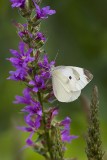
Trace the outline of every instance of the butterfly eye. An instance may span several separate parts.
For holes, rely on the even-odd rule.
[[[69,77],[70,81],[72,78],[70,75]]]

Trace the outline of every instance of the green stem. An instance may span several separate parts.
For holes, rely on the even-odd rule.
[[[42,93],[38,92],[38,99],[42,107],[43,119],[44,129],[46,141],[48,150],[50,156],[50,160],[54,160],[53,157],[53,155],[51,149],[52,145],[51,147],[50,141],[49,130],[46,129],[46,119],[43,105],[41,94]]]

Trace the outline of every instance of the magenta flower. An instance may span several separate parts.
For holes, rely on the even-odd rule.
[[[71,123],[71,119],[68,117],[65,118],[65,119],[61,121],[60,125],[63,126],[67,129],[69,129],[70,123]]]
[[[36,114],[41,116],[42,114],[42,109],[40,103],[41,102],[35,102],[31,100],[31,104],[29,106],[23,107],[25,108],[20,111],[29,113],[29,115],[35,115]]]
[[[32,57],[31,58],[32,48],[27,49],[26,48],[26,46],[24,42],[20,42],[19,45],[19,51],[18,51],[11,49],[10,51],[14,57],[9,58],[6,60],[9,60],[16,69],[16,71],[10,71],[9,74],[10,72],[10,77],[7,79],[17,80],[15,81],[20,80],[25,80],[25,79],[27,75],[30,70],[29,69],[28,64],[34,61],[35,59],[36,58]],[[25,48],[26,50],[25,52]]]
[[[16,80],[14,81],[20,81],[20,80],[24,81],[26,79],[27,73],[25,69],[21,68],[20,68],[15,71],[11,71],[9,72],[10,76],[6,79]]]
[[[41,40],[45,42],[46,40],[45,36],[40,32],[37,32],[37,36],[36,34],[37,37],[36,38],[37,40]]]
[[[45,69],[46,71],[50,71],[51,67],[55,64],[55,61],[53,61],[49,62],[48,60],[48,56],[45,54],[42,61],[39,61],[38,64],[41,69]]]
[[[34,80],[32,80],[28,83],[33,86],[33,90],[34,92],[38,92],[40,88],[41,89],[45,89],[45,83],[43,77],[39,75],[36,75]]]
[[[12,5],[11,4],[12,8],[16,7],[19,8],[17,7],[23,8],[25,4],[25,0],[11,0],[9,1],[13,4]]]
[[[75,139],[79,137],[78,136],[72,135],[70,135],[70,131],[66,129],[62,131],[61,132],[61,137],[63,142],[70,142]]]
[[[34,101],[31,96],[30,94],[31,90],[32,89],[27,88],[25,90],[24,88],[23,95],[24,96],[18,96],[18,94],[15,98],[17,99],[13,102],[16,104],[24,104],[28,105],[26,106],[20,111],[28,113],[28,115],[31,115],[29,116],[33,115],[37,115],[42,116],[42,109],[40,103],[41,102]]]
[[[19,126],[16,128],[25,132],[28,132],[35,133],[40,126],[41,124],[41,116],[37,115],[39,116],[32,116],[30,115],[29,117],[29,115],[25,117],[25,121],[28,126],[24,127],[26,126]]]
[[[78,136],[72,135],[70,135],[70,127],[71,119],[68,117],[67,117],[62,121],[60,122],[60,126],[61,126],[65,127],[61,130],[61,137],[63,142],[70,142],[74,139],[78,138]]]
[[[30,105],[32,97],[31,99],[31,97],[30,93],[31,89],[29,88],[25,88],[23,91],[23,96],[17,96],[19,95],[15,96],[16,101],[15,99],[14,103],[17,104],[25,104]]]
[[[29,115],[25,117],[25,121],[28,126],[27,127],[23,126],[21,126],[23,127],[19,126],[16,128],[25,132],[30,132],[30,135],[26,141],[26,144],[29,146],[34,146],[35,143],[32,141],[33,133],[34,135],[35,131],[36,133],[41,124],[42,117],[38,115],[39,116],[32,115],[34,116],[31,115]]]
[[[29,32],[27,24],[22,24],[24,25],[18,25],[16,26],[18,30],[18,35],[22,38],[26,37],[29,38],[33,38],[33,34],[30,33],[32,32]]]
[[[43,7],[42,9],[35,3],[34,3],[36,8],[37,18],[38,19],[47,19],[48,17],[48,15],[52,15],[56,13],[56,11],[55,10],[51,10],[50,7],[50,6]]]
[[[49,62],[48,59],[47,55],[44,55],[43,60],[38,62],[38,65],[41,69],[41,74],[44,79],[47,79],[51,77],[51,73],[50,72],[51,68],[55,63],[55,61],[53,61]]]
[[[30,57],[32,56],[30,55],[32,52],[32,48],[28,49],[26,49],[26,46],[24,42],[20,42],[19,45],[19,51],[15,51],[17,50],[10,49],[11,55],[12,53],[15,57],[8,58],[8,59],[12,64],[15,68],[21,68],[19,67],[24,68],[26,68],[24,69],[28,68],[28,63],[32,63],[30,62],[34,61],[34,57]],[[26,50],[28,51],[25,51]]]
[[[32,137],[34,133],[32,132],[29,137],[28,137],[26,141],[26,145],[25,148],[30,146],[33,147],[36,145],[32,140]]]

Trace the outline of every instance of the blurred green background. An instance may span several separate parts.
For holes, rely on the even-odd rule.
[[[94,77],[93,81],[81,92],[89,98],[90,98],[92,89],[95,83],[99,87],[100,101],[100,111],[101,131],[101,135],[103,143],[103,148],[106,153],[107,147],[107,0],[60,0],[56,0],[52,1],[48,0],[44,0],[45,4],[51,5],[52,8],[56,9],[57,14],[51,17],[47,20],[42,23],[42,29],[49,39],[45,47],[47,52],[50,54],[50,59],[54,59],[58,51],[59,54],[56,61],[56,65],[71,65],[83,67],[89,69],[93,73]],[[9,74],[8,73],[12,68],[11,64],[5,58],[10,57],[9,48],[17,49],[19,39],[16,33],[16,29],[12,24],[12,20],[16,20],[18,22],[25,22],[19,15],[16,9],[12,9],[8,0],[0,0],[0,53],[1,57],[0,68],[0,106],[0,160],[42,160],[43,158],[37,154],[32,151],[31,149],[27,149],[21,152],[17,152],[25,145],[25,140],[28,135],[19,131],[15,129],[15,125],[22,123],[23,125],[23,117],[20,113],[21,106],[12,104],[15,94],[21,94],[23,86],[22,84],[11,81],[6,80]],[[86,160],[85,149],[84,149],[86,145],[84,139],[86,132],[87,128],[87,124],[86,117],[80,98],[72,103],[67,104],[63,103],[59,103],[60,109],[60,113],[59,120],[69,115],[72,119],[71,132],[76,135],[79,135],[79,138],[68,145],[68,149],[66,152],[66,157],[76,157],[80,160]],[[107,160],[107,155],[105,154],[105,160]]]

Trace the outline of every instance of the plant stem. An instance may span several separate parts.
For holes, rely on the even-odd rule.
[[[38,94],[38,99],[42,107],[43,119],[44,129],[46,141],[48,150],[50,156],[50,160],[54,160],[53,157],[53,155],[51,149],[52,145],[51,147],[50,138],[49,131],[50,130],[46,129],[46,119],[43,105],[41,94],[40,92],[36,93]]]

